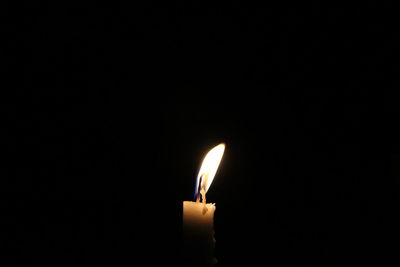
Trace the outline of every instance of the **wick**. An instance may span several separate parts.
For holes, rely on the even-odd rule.
[[[202,197],[202,202],[205,206],[206,202],[206,198],[205,193],[206,193],[203,187],[200,191],[200,193]]]
[[[200,196],[202,181],[203,176],[202,176],[199,178],[198,189],[196,193],[196,202],[199,203],[200,201]]]
[[[200,192],[202,196],[203,210],[202,214],[203,212],[203,216],[208,210],[206,206],[206,196],[205,198],[206,193],[203,187],[200,191]]]
[[[205,187],[207,182],[208,175],[204,174],[200,177],[199,182],[199,186],[196,199],[196,203],[200,203],[200,198],[203,205],[203,212],[202,210],[203,216],[208,210],[206,206],[206,191]]]

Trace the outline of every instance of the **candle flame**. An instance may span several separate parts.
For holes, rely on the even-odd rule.
[[[210,150],[207,154],[203,160],[202,164],[197,177],[195,193],[195,199],[199,191],[199,187],[207,192],[214,178],[224,153],[225,148],[225,144],[221,143]]]

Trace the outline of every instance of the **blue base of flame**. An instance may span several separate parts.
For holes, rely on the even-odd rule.
[[[200,190],[201,186],[200,186],[202,182],[202,175],[199,179],[199,181],[196,181],[194,196],[194,201],[198,201],[196,200],[199,199],[201,197]]]

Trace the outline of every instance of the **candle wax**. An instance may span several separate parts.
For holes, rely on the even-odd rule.
[[[216,208],[214,204],[204,204],[199,202],[183,201],[183,227],[184,249],[184,261],[186,266],[214,266],[216,263],[214,256],[215,243],[213,222],[214,214]]]

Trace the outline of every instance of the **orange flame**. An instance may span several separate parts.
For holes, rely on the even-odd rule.
[[[225,148],[225,144],[221,143],[209,151],[203,160],[202,164],[197,177],[195,195],[197,195],[199,191],[199,186],[201,190],[203,188],[205,192],[207,192],[214,178],[220,164]]]

